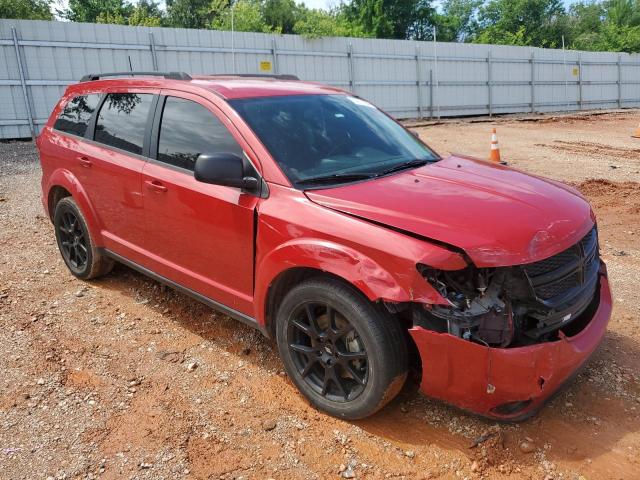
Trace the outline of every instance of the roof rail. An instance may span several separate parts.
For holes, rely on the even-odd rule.
[[[259,78],[271,78],[281,80],[300,80],[296,75],[288,74],[249,74],[251,73],[233,74],[230,73],[226,74],[221,74],[217,73],[215,74],[210,74],[207,76],[213,76],[217,77],[222,76],[230,77]]]
[[[90,74],[84,75],[79,82],[95,81],[105,77],[115,77],[138,76],[161,76],[167,79],[178,80],[191,80],[191,76],[183,72],[156,72],[134,71],[127,72],[117,72],[94,74]]]

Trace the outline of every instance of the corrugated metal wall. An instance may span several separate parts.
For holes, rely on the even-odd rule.
[[[326,38],[313,40],[291,35],[271,35],[255,33],[234,33],[215,31],[36,21],[0,20],[0,138],[29,137],[32,122],[36,131],[42,126],[66,86],[88,73],[137,70],[182,71],[196,74],[234,72],[243,73],[292,73],[305,80],[319,81],[348,89],[369,100],[399,118],[409,118],[553,111],[640,106],[640,55],[567,51],[520,47],[366,39]]]

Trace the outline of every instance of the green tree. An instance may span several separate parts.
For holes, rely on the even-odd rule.
[[[568,36],[570,32],[568,19],[561,0],[490,0],[479,8],[479,32],[474,41],[482,43],[521,45],[556,48],[561,45],[563,35]]]
[[[261,3],[259,0],[238,0],[233,7],[233,17],[234,29],[237,31],[270,33],[272,30],[265,22],[262,16]],[[222,9],[212,22],[211,27],[217,30],[231,30],[231,7]]]
[[[128,19],[128,24],[134,26],[161,26],[163,19],[163,12],[153,0],[140,0],[135,6]]]
[[[298,21],[294,24],[293,33],[309,38],[315,38],[335,36],[350,37],[365,37],[370,36],[358,25],[351,22],[339,11],[327,11],[315,9],[303,9],[300,12]]]
[[[53,20],[53,15],[50,6],[50,0],[0,0],[0,18],[13,19],[49,20]]]
[[[432,31],[434,23],[435,10],[431,4],[431,0],[352,0],[352,2],[342,5],[342,9],[349,21],[360,26],[366,34],[379,38],[413,39],[424,40],[432,38]]]
[[[285,34],[289,34],[293,33],[294,26],[299,18],[300,9],[294,0],[263,0],[262,5],[262,16],[267,26],[273,31]]]
[[[61,17],[74,22],[83,22],[96,23],[100,20],[104,23],[117,23],[122,19],[128,18],[134,6],[122,0],[69,0],[67,8],[58,12]],[[108,22],[106,20],[114,20]]]
[[[640,2],[637,0],[610,0],[604,2],[607,22],[619,27],[632,27],[640,25]]]
[[[121,12],[113,12],[103,11],[105,12],[100,12],[96,18],[95,23],[110,24],[125,25],[127,24],[127,20]]]
[[[437,27],[437,37],[439,41],[459,42],[470,41],[478,30],[477,18],[478,8],[483,4],[482,0],[444,0],[441,5],[441,13],[437,13],[433,19]]]
[[[218,1],[204,0],[167,0],[167,24],[172,27],[204,29],[210,26],[212,21],[223,6]]]
[[[580,2],[571,6],[569,12],[572,34],[571,47],[576,49],[598,51],[611,51],[640,52],[640,2],[636,0],[611,0],[602,2]]]

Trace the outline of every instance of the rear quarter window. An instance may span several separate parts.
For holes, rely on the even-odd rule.
[[[89,122],[94,112],[98,105],[100,98],[100,94],[89,94],[75,97],[68,101],[59,115],[54,124],[54,129],[67,133],[80,136],[84,136],[88,127]]]
[[[142,154],[144,137],[148,115],[154,96],[150,94],[128,93],[112,93],[107,95],[99,113],[95,129],[94,140],[98,142],[136,154]]]

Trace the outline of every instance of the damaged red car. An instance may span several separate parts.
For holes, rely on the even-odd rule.
[[[457,154],[444,159],[377,107],[345,91],[284,76],[192,76],[182,73],[129,73],[90,75],[68,88],[37,140],[42,166],[42,202],[53,223],[61,255],[72,274],[86,280],[108,273],[117,261],[182,291],[274,338],[288,375],[305,397],[320,410],[354,420],[377,412],[401,390],[411,372],[419,372],[421,390],[427,395],[491,418],[515,420],[532,414],[580,369],[603,338],[613,305],[606,270],[599,256],[597,224],[588,202],[572,187]]]

